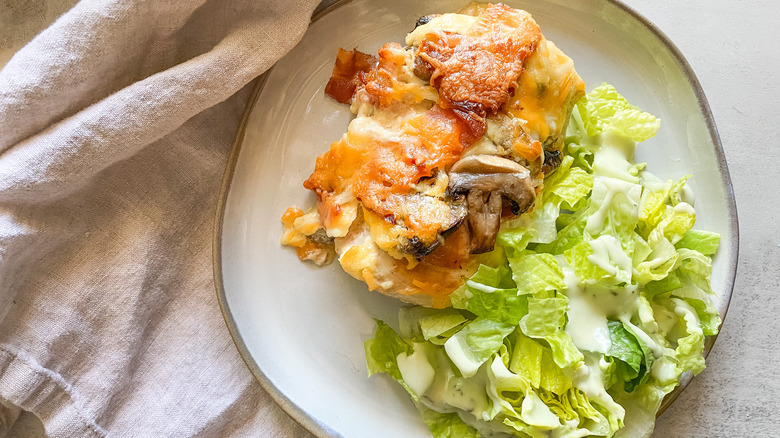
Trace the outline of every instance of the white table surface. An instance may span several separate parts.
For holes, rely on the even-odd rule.
[[[740,219],[740,253],[737,279],[729,312],[708,361],[707,370],[697,376],[670,409],[659,419],[654,437],[761,437],[780,436],[780,374],[775,371],[780,361],[780,254],[780,179],[775,166],[780,160],[780,121],[778,117],[780,98],[780,2],[773,0],[625,0],[627,4],[652,21],[676,44],[693,68],[707,96],[721,137],[731,174]],[[71,0],[45,0],[17,3],[13,1],[0,4],[0,66],[4,65],[13,53],[75,1]],[[22,427],[12,434],[20,437],[38,429]],[[29,15],[10,14],[12,8]]]
[[[678,1],[670,0],[633,0],[626,2],[657,25],[678,47],[691,64],[707,96],[719,131],[732,178],[740,222],[740,250],[737,278],[730,307],[719,337],[707,361],[707,369],[695,379],[666,413],[659,419],[654,437],[763,437],[780,436],[780,382],[776,365],[780,360],[780,321],[780,229],[780,197],[778,173],[771,169],[780,158],[780,124],[774,118],[776,102],[780,101],[780,3],[772,0],[735,1],[711,0]]]

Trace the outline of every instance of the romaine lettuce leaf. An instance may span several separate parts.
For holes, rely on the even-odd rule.
[[[514,324],[503,323],[480,317],[468,323],[459,331],[452,336],[445,342],[444,347],[448,356],[464,377],[471,377],[475,375],[480,366],[499,350],[503,343],[504,338],[516,328]]]
[[[554,362],[561,368],[569,367],[583,360],[583,355],[576,347],[570,337],[564,330],[566,323],[566,313],[568,301],[565,296],[553,298],[528,298],[528,313],[520,322],[519,326],[523,333],[529,337],[544,340],[552,350]]]
[[[677,270],[681,277],[686,278],[697,287],[711,295],[716,295],[711,286],[712,264],[710,258],[694,250],[682,248],[678,250],[679,256],[677,264]]]
[[[584,231],[586,223],[588,217],[584,208],[575,213],[565,216],[563,215],[559,216],[559,220],[564,216],[567,222],[563,226],[558,232],[555,240],[548,244],[537,245],[533,250],[540,253],[549,253],[555,255],[563,254],[567,250],[584,240]]]
[[[517,288],[508,286],[514,286],[509,268],[505,266],[493,269],[482,264],[476,273],[460,288],[451,294],[451,301],[454,308],[466,310],[479,317],[499,322],[516,325],[521,318],[527,313],[527,297],[519,294]]]
[[[623,249],[629,257],[633,257],[634,247],[634,233],[638,220],[638,208],[642,190],[641,185],[628,182],[618,179],[606,177],[595,177],[588,213],[589,215],[584,231],[593,238],[603,235],[609,235],[619,240]]]
[[[672,298],[675,313],[679,318],[678,326],[684,335],[677,339],[677,346],[675,350],[678,363],[678,370],[680,373],[684,371],[691,371],[694,375],[699,373],[704,370],[705,366],[704,356],[702,356],[704,345],[704,336],[703,331],[699,324],[698,318],[694,309],[682,299]]]
[[[688,303],[694,309],[699,320],[699,324],[705,336],[711,336],[717,334],[722,321],[717,310],[706,298],[699,294],[697,290],[689,287],[684,287],[674,291],[672,294]]]
[[[610,338],[610,346],[606,354],[620,360],[633,371],[631,378],[635,378],[639,373],[644,360],[644,354],[635,337],[625,329],[622,323],[618,321],[608,321],[608,327]]]
[[[527,228],[517,224],[513,225],[507,222],[502,227],[499,231],[496,242],[498,246],[503,248],[507,257],[510,257],[521,252],[526,249],[533,235]]]
[[[562,394],[572,388],[572,379],[554,362],[552,349],[527,336],[521,330],[515,330],[510,336],[514,348],[509,365],[509,370],[526,379],[533,388],[541,388],[556,394]]]
[[[646,237],[653,228],[660,222],[667,207],[667,203],[672,186],[672,180],[665,183],[662,187],[654,189],[644,186],[639,212],[639,218],[640,229],[644,231],[643,235]]]
[[[645,377],[651,371],[655,358],[652,351],[642,338],[635,333],[635,329],[619,321],[610,321],[608,324],[610,334],[611,346],[607,353],[607,355],[618,359],[628,367],[624,372],[626,378],[624,380],[624,390],[630,393]]]
[[[720,235],[712,232],[693,229],[689,229],[684,235],[681,240],[674,245],[678,249],[684,248],[687,249],[695,250],[704,255],[711,256],[717,251],[720,243]]]
[[[586,146],[579,143],[581,139],[578,137],[570,137],[566,139],[566,148],[567,156],[571,156],[573,160],[572,166],[580,168],[590,174],[592,173],[593,154]],[[570,122],[570,128],[576,124]]]
[[[610,130],[618,133],[639,142],[644,141],[654,136],[660,127],[660,120],[632,105],[609,84],[604,83],[590,92],[584,98],[577,102],[577,107],[588,135],[592,136]]]
[[[447,413],[440,413],[430,409],[421,408],[419,411],[424,422],[425,422],[434,438],[477,438],[481,437],[477,430],[464,422],[457,413],[453,412]]]
[[[543,203],[553,203],[561,207],[571,210],[584,198],[589,194],[593,183],[593,175],[580,167],[573,167],[574,162],[574,158],[570,156],[565,156],[556,170],[551,174],[545,178],[544,185],[545,189],[542,194]]]
[[[593,176],[579,167],[572,167],[573,157],[566,156],[555,170],[545,178],[544,184],[545,190],[538,196],[533,210],[516,218],[502,224],[502,231],[497,239],[500,244],[509,248],[508,254],[512,255],[512,251],[522,251],[528,243],[549,243],[555,240],[557,234],[556,221],[560,214],[562,208],[571,210],[577,208],[585,200],[591,189],[593,182]],[[519,232],[524,240],[520,240],[515,236]]]
[[[625,408],[624,427],[616,432],[615,438],[649,438],[652,434],[655,424],[656,414],[665,394],[663,390],[653,385],[643,384],[638,387],[630,394],[622,391],[618,391],[615,397],[615,401]]]
[[[572,267],[580,281],[593,284],[613,277],[610,274],[610,273],[591,261],[594,251],[589,243],[582,241],[565,251],[564,254],[568,264]]]
[[[677,276],[676,271],[671,271],[668,275],[661,279],[648,282],[644,287],[645,292],[649,295],[652,296],[658,295],[666,292],[678,289],[682,287],[682,283],[679,277]]]
[[[460,329],[462,325],[468,321],[461,312],[454,308],[440,309],[433,309],[417,306],[413,307],[404,307],[399,311],[400,333],[404,338],[419,341],[427,340],[436,345],[442,345],[449,337]]]
[[[681,179],[674,183],[669,194],[669,200],[671,205],[675,206],[683,201],[683,188],[685,187],[687,180],[693,175],[684,175]]]
[[[401,384],[416,402],[417,396],[413,390],[407,385],[402,376],[396,359],[398,355],[402,354],[411,355],[414,351],[411,343],[403,339],[389,326],[380,320],[376,320],[377,326],[373,338],[367,340],[364,344],[369,376],[374,374],[383,372],[388,374]]]
[[[541,254],[530,251],[524,251],[516,256],[508,258],[514,282],[518,285],[517,290],[520,295],[531,295],[538,298],[554,296],[555,291],[560,291],[566,288],[562,270],[552,254]]]

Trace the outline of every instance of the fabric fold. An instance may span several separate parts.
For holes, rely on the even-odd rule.
[[[37,414],[51,437],[94,436],[311,436],[282,412],[254,379],[237,352],[219,311],[212,272],[212,236],[223,169],[255,78],[291,49],[304,34],[317,1],[249,0],[191,0],[172,2],[153,0],[82,0],[18,52],[0,73],[0,397],[3,401]]]

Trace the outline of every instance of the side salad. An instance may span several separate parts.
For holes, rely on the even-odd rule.
[[[654,136],[661,125],[659,119],[629,104],[612,86],[604,83],[578,102],[568,126],[565,157],[557,170],[547,176],[533,211],[503,224],[489,265],[484,265],[451,295],[452,308],[442,310],[404,306],[399,315],[399,332],[379,320],[374,337],[364,342],[369,374],[387,373],[406,389],[435,438],[498,436],[541,437],[645,437],[651,434],[661,400],[678,385],[683,373],[699,374],[705,367],[703,352],[705,336],[716,335],[721,321],[713,303],[717,298],[710,285],[712,257],[719,245],[720,235],[692,228],[696,217],[687,176],[663,182],[645,170],[645,164],[632,162],[635,145]]]

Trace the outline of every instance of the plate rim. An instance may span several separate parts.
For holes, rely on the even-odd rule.
[[[220,310],[232,339],[242,359],[255,378],[284,412],[315,436],[322,438],[342,436],[294,403],[264,374],[252,357],[240,334],[227,301],[222,274],[222,239],[225,208],[246,130],[247,123],[255,108],[257,100],[264,87],[273,66],[257,78],[249,96],[227,158],[218,198],[212,237],[212,264],[215,289]],[[680,50],[663,31],[650,20],[620,0],[599,0],[617,7],[635,19],[658,39],[670,53],[692,88],[712,141],[721,179],[725,189],[730,235],[730,258],[727,262],[727,273],[723,301],[724,307],[720,310],[721,325],[717,334],[707,337],[703,353],[707,357],[719,335],[729,309],[735,283],[739,256],[739,222],[733,186],[723,148],[710,106],[695,72]],[[681,379],[679,386],[666,396],[660,405],[656,418],[660,417],[672,404],[693,379],[693,375],[687,371]],[[354,0],[323,0],[314,10],[309,26],[331,12]]]

